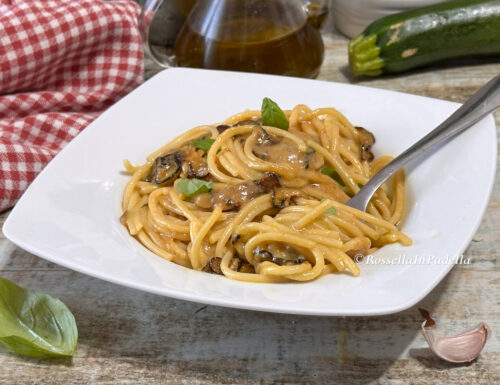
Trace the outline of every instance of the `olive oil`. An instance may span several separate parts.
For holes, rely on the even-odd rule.
[[[285,18],[281,20],[277,17],[270,18],[262,17],[246,17],[224,20],[217,25],[214,33],[214,28],[208,28],[202,33],[196,30],[188,19],[177,39],[174,49],[177,63],[181,66],[251,72],[258,72],[310,78],[316,77],[323,59],[324,48],[321,36],[312,18],[305,18],[301,24],[295,25]]]

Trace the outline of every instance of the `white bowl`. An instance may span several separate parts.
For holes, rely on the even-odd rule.
[[[209,304],[274,312],[321,315],[371,315],[393,313],[412,306],[432,290],[454,265],[452,260],[445,261],[444,257],[457,257],[465,250],[480,222],[488,201],[494,179],[496,160],[496,137],[494,120],[490,115],[467,131],[408,173],[408,207],[403,229],[414,241],[413,246],[390,245],[373,254],[381,263],[405,256],[407,261],[420,256],[430,264],[365,264],[361,266],[361,276],[356,278],[346,274],[332,274],[307,283],[259,284],[233,281],[224,277],[191,270],[164,260],[148,251],[127,233],[119,222],[121,197],[129,176],[123,173],[122,159],[128,158],[134,163],[141,163],[147,154],[180,133],[196,125],[219,122],[229,115],[247,108],[259,108],[263,97],[271,97],[286,109],[302,102],[312,107],[335,106],[354,123],[367,128],[376,135],[375,155],[398,154],[447,117],[458,105],[450,102],[383,90],[320,81],[264,75],[178,68],[163,71],[114,105],[91,124],[52,161],[32,184],[10,214],[3,228],[6,237],[21,247],[48,260],[86,274],[119,284],[162,295]]]

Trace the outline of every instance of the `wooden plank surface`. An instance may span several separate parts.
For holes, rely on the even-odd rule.
[[[500,240],[498,225],[500,218],[500,181],[498,177],[488,209],[474,240],[464,254],[471,258],[471,265],[457,265],[431,294],[413,308],[394,315],[368,318],[358,317],[314,317],[271,314],[214,307],[166,298],[121,287],[71,271],[38,258],[18,248],[0,235],[0,275],[23,286],[51,294],[63,300],[75,314],[80,334],[77,355],[71,359],[48,361],[22,358],[0,347],[0,384],[157,384],[282,384],[500,384],[500,299],[499,294],[500,284],[498,263]],[[350,76],[346,67],[346,39],[334,34],[325,35],[326,58],[319,78],[396,90],[462,102],[489,79],[500,72],[500,61],[462,62],[460,66],[439,67],[400,76],[358,81]],[[431,354],[419,332],[420,318],[416,307],[425,307],[434,315],[443,334],[457,332],[484,320],[494,332],[480,358],[473,363],[462,365],[445,363]],[[497,130],[500,125],[500,111],[496,111]],[[9,213],[0,214],[1,224]]]

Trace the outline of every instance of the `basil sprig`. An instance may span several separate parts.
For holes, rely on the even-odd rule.
[[[284,130],[288,130],[289,125],[289,121],[285,114],[277,104],[267,97],[263,99],[261,110],[262,124],[266,126],[276,127]]]
[[[205,181],[198,179],[181,179],[176,185],[177,190],[187,197],[192,197],[205,192],[210,192],[212,189],[212,181]]]
[[[5,279],[0,278],[0,341],[8,348],[17,353],[28,356],[42,358],[72,356],[75,352],[78,336],[77,326],[73,315],[64,303],[59,300],[48,295],[24,289]]]
[[[323,213],[328,214],[335,215],[336,213],[336,211],[334,207],[330,207],[329,209],[325,210],[325,212]],[[321,198],[320,203],[324,202],[325,200],[325,198]]]
[[[205,151],[209,151],[212,145],[215,141],[214,139],[207,138],[205,139],[195,140],[191,142],[191,146],[192,145],[197,148]]]
[[[321,173],[330,177],[333,179],[343,187],[345,187],[345,184],[338,173],[335,169],[329,166],[325,166],[321,168]]]

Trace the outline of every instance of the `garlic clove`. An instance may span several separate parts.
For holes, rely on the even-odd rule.
[[[470,362],[479,356],[485,345],[490,332],[487,324],[483,322],[473,328],[455,336],[446,337],[442,337],[435,335],[434,325],[429,326],[427,320],[422,323],[421,332],[428,343],[430,348],[436,355],[444,360],[455,363],[459,363]]]

